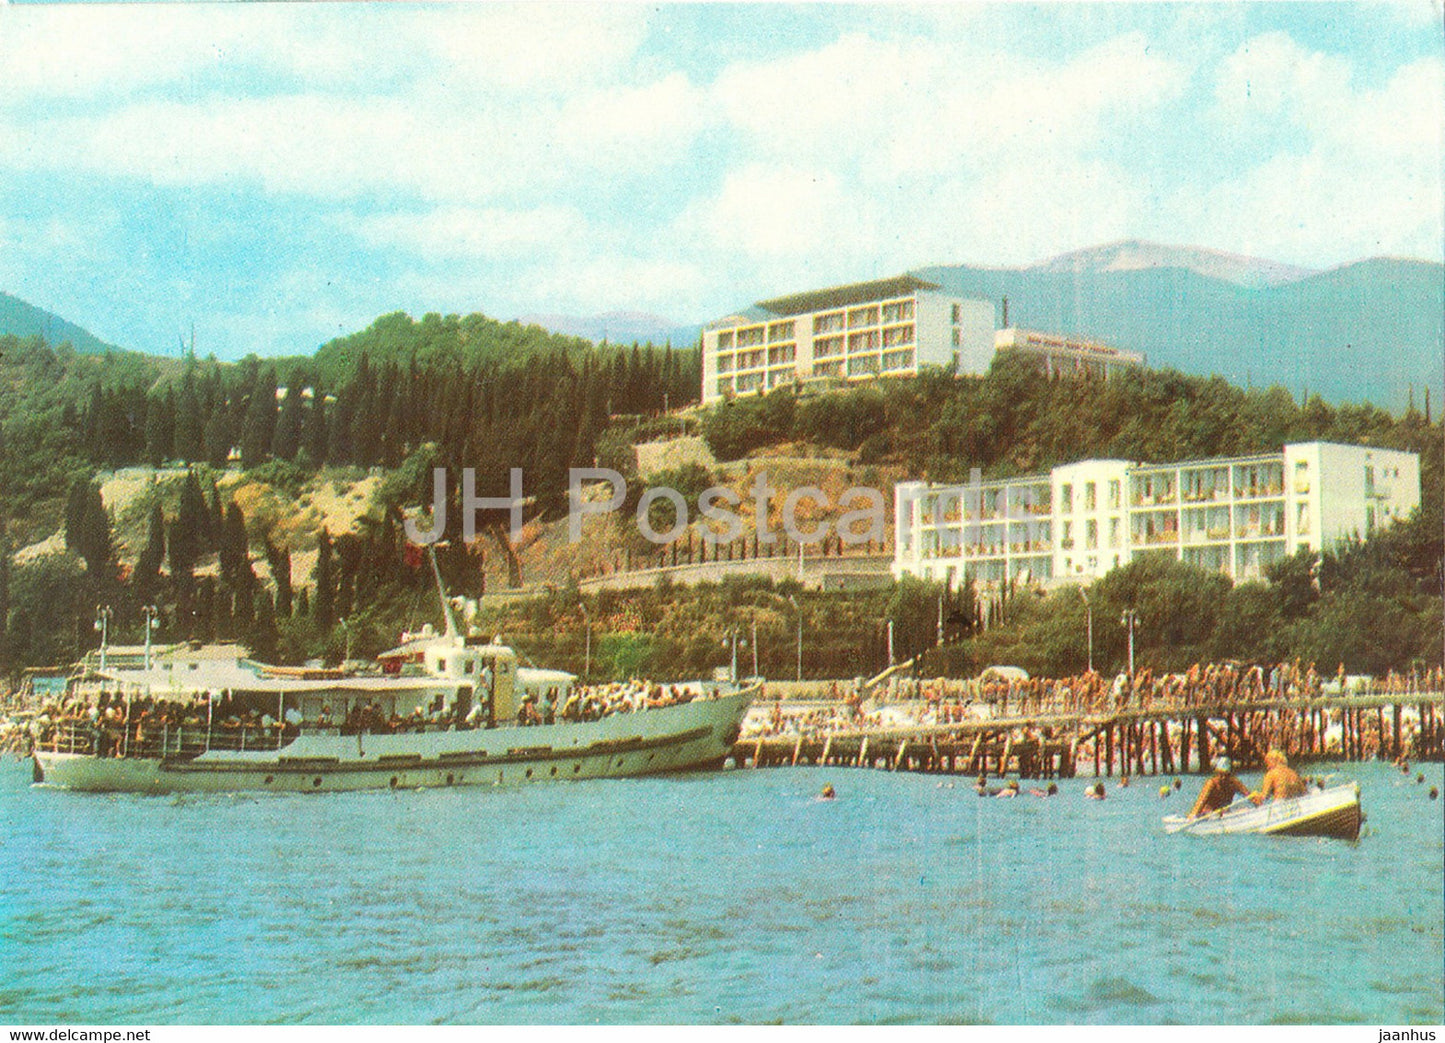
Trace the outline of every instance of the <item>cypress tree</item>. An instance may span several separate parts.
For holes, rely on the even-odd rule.
[[[289,618],[292,613],[292,605],[293,597],[291,579],[291,562],[289,550],[278,547],[268,535],[264,541],[264,550],[276,589],[275,602],[276,615],[280,618]]]
[[[147,398],[145,434],[145,454],[147,462],[154,467],[160,467],[169,455],[174,441],[175,413],[174,396],[168,391],[163,395],[158,395]]]
[[[241,463],[243,468],[253,468],[264,462],[269,454],[275,433],[277,415],[276,398],[276,385],[274,372],[268,369],[257,377],[252,386],[241,436]]]
[[[180,392],[177,399],[172,450],[169,455],[174,458],[190,462],[198,462],[206,458],[204,452],[205,422],[201,415],[201,409],[195,382],[193,365],[189,365],[183,375]]]
[[[314,467],[321,467],[327,463],[328,441],[328,413],[325,396],[318,387],[315,392],[309,409],[305,411],[302,428],[300,452],[305,454],[309,459],[309,464]]]
[[[214,468],[221,469],[225,468],[228,462],[233,441],[228,412],[223,402],[211,411],[205,423],[202,444],[193,446],[184,458],[190,460],[204,460]]]
[[[195,566],[203,552],[207,510],[198,481],[193,471],[188,473],[183,485],[177,516],[171,527],[168,539],[168,550],[172,582],[188,587]]]
[[[271,453],[276,458],[291,461],[295,459],[300,448],[303,423],[302,390],[295,379],[288,388],[276,421],[275,431],[271,446]],[[296,373],[293,378],[299,378],[300,374]]]
[[[335,623],[335,582],[331,540],[328,531],[323,527],[318,538],[318,552],[314,575],[316,593],[314,601],[314,617],[319,626],[328,631]]]
[[[135,584],[142,600],[149,601],[154,595],[160,568],[164,560],[165,552],[165,522],[159,501],[153,503],[149,519],[147,541],[138,558],[135,575]]]

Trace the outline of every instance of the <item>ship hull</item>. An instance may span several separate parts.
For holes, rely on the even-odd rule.
[[[537,782],[623,777],[720,767],[730,751],[756,687],[728,695],[629,714],[616,714],[593,722],[424,733],[343,735],[306,733],[278,749],[241,752],[212,750],[193,756],[164,758],[106,757],[37,749],[33,756],[40,784],[81,791],[154,793],[264,791],[316,793],[376,789],[463,786],[509,786]]]

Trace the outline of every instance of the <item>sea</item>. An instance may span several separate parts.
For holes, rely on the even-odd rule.
[[[1360,840],[1166,836],[1160,817],[1187,810],[1201,779],[1160,797],[1161,779],[1105,780],[1106,800],[1084,799],[1085,779],[1062,780],[1057,797],[979,798],[963,778],[840,768],[745,769],[630,780],[354,794],[181,796],[87,795],[33,786],[28,761],[0,763],[0,1022],[11,1024],[882,1024],[1437,1024],[1445,1020],[1445,804],[1427,795],[1442,784],[1442,765],[1332,764],[1309,769],[1360,781],[1367,820]]]

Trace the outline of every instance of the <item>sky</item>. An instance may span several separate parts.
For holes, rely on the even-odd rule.
[[[1441,260],[1445,233],[1445,58],[1439,0],[1374,3],[775,5],[768,4],[0,4],[0,287],[127,348],[174,355],[194,325],[198,355],[302,354],[395,310],[495,316],[643,311],[683,324],[713,320],[755,300],[937,264],[1020,266],[1125,237],[1194,245],[1319,269],[1378,254]]]

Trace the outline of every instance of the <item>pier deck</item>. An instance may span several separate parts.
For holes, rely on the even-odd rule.
[[[731,758],[739,768],[802,765],[855,766],[949,774],[1059,778],[1080,774],[1145,776],[1205,770],[1216,754],[1227,753],[1241,769],[1259,767],[1268,748],[1281,748],[1293,761],[1388,759],[1441,760],[1445,725],[1445,696],[1440,692],[1409,692],[1289,699],[1280,698],[1202,705],[1160,705],[1084,711],[1050,710],[966,721],[782,734],[738,740]]]

